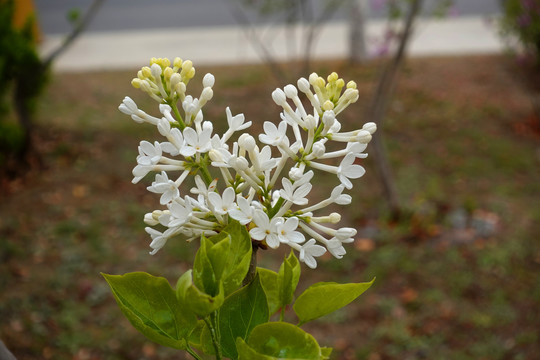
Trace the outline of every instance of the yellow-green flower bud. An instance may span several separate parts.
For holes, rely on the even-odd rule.
[[[334,103],[332,101],[328,100],[326,101],[325,101],[322,107],[322,108],[324,111],[333,110],[334,108]]]
[[[347,88],[350,89],[357,89],[357,85],[356,82],[352,81],[349,81],[347,84]]]
[[[134,88],[139,89],[141,86],[141,79],[137,78],[133,78],[135,79],[132,79],[131,84]]]

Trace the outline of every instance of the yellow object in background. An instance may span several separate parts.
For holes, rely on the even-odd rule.
[[[14,0],[15,9],[14,14],[13,23],[16,28],[21,29],[26,23],[26,22],[30,16],[33,19],[32,30],[36,43],[40,41],[41,35],[38,25],[37,21],[37,17],[35,13],[35,8],[33,0]],[[6,0],[0,0],[0,2],[4,2]]]

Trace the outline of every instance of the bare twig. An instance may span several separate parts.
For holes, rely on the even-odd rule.
[[[61,45],[60,45],[45,58],[42,63],[44,68],[47,69],[58,56],[69,48],[69,47],[77,37],[81,34],[91,21],[98,11],[102,4],[103,4],[104,0],[94,0],[88,9],[74,27],[70,34],[65,38]]]

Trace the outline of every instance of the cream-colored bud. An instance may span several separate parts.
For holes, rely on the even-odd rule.
[[[239,137],[238,141],[238,145],[242,148],[249,152],[254,150],[256,146],[256,142],[253,136],[250,135],[246,133],[244,133]]]
[[[352,81],[349,81],[347,84],[347,88],[350,89],[357,89],[357,85],[356,82]]]
[[[322,141],[318,141],[312,145],[312,153],[315,158],[318,158],[324,155],[326,151],[326,149],[324,144]]]
[[[322,107],[322,109],[326,111],[331,110],[335,109],[334,108],[334,103],[332,101],[328,100],[326,101],[325,101]]]
[[[317,122],[314,117],[311,114],[307,116],[305,120],[305,125],[308,130],[314,130],[317,126]]]
[[[154,63],[150,68],[152,76],[153,76],[156,80],[160,78],[162,73],[162,69],[160,65],[158,63]]]
[[[195,75],[196,71],[194,67],[192,67],[186,75],[187,80],[188,79],[192,79]]]
[[[142,73],[144,79],[150,78],[152,75],[152,73],[150,67],[144,67],[141,69]]]
[[[161,64],[163,68],[169,67],[171,63],[169,59],[168,58],[164,58],[161,60]]]
[[[329,220],[329,222],[335,224],[341,221],[341,215],[339,213],[333,212],[328,216]]]
[[[180,68],[182,67],[183,62],[181,58],[177,57],[174,60],[173,64],[175,68],[181,69]]]
[[[137,78],[133,78],[135,79],[132,79],[131,84],[133,87],[139,89],[141,86],[141,79]]]
[[[371,133],[365,130],[360,130],[356,136],[356,141],[358,141],[360,143],[365,144],[369,143],[370,140],[371,142],[372,137]]]
[[[362,128],[362,129],[367,131],[371,134],[373,134],[375,133],[377,129],[377,125],[373,122],[369,122],[365,124],[364,124]]]
[[[335,82],[339,78],[337,73],[336,72],[332,72],[329,76],[328,74],[327,80],[330,84],[330,82]]]
[[[301,92],[306,93],[310,91],[310,84],[308,80],[304,78],[300,78],[297,83],[298,88]]]
[[[213,87],[215,83],[215,78],[211,73],[207,73],[203,78],[202,84],[203,82],[203,87]]]
[[[284,92],[288,98],[292,98],[291,99],[298,96],[298,93],[296,87],[295,87],[291,84],[289,84],[284,87]]]
[[[158,62],[159,60],[158,58],[154,57],[153,56],[150,60],[150,66]]]
[[[182,63],[182,73],[185,74],[189,72],[193,67],[193,65],[192,61],[188,60],[187,60]]]
[[[163,72],[165,79],[169,80],[173,74],[174,73],[173,69],[169,67],[165,67],[165,70]]]
[[[177,83],[178,85],[181,81],[181,77],[180,74],[176,73],[173,73],[170,77],[170,84],[172,89],[176,89]]]
[[[315,87],[324,88],[326,83],[325,84],[325,80],[321,77],[318,77],[313,85]]]
[[[208,87],[204,88],[201,94],[201,98],[200,100],[205,102],[211,100],[213,96],[213,91],[211,87]]]
[[[181,82],[179,82],[175,87],[175,91],[179,94],[184,94],[186,90],[186,86],[185,83]]]
[[[282,90],[278,88],[272,92],[272,98],[277,105],[279,106],[283,106],[286,102],[286,96],[283,90]]]
[[[220,152],[214,149],[211,149],[208,154],[209,154],[210,159],[214,162],[223,162],[224,159],[223,158]]]
[[[343,88],[345,85],[345,83],[343,79],[338,79],[336,82],[336,87],[339,89]]]
[[[313,72],[314,73],[310,74],[309,79],[309,83],[313,85],[314,85],[317,80],[319,77],[317,73]]]

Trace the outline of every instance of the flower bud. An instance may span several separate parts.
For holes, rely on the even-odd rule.
[[[308,93],[310,90],[310,85],[308,80],[304,78],[300,78],[297,83],[298,88],[301,92],[306,93]]]
[[[151,77],[152,75],[152,73],[149,67],[143,67],[141,70],[143,78],[145,79]]]
[[[172,68],[168,67],[167,66],[163,72],[165,79],[170,79],[174,72]]]
[[[286,102],[286,96],[282,89],[276,88],[272,93],[272,98],[275,103],[279,106],[283,106]]]
[[[141,80],[138,78],[134,78],[131,82],[131,84],[134,88],[139,89],[141,86]]]
[[[354,237],[357,233],[357,230],[353,228],[352,228],[344,227],[346,228],[341,228],[336,231],[336,233],[335,237],[340,240],[343,240]]]
[[[322,109],[326,111],[331,110],[333,110],[334,106],[334,103],[332,101],[328,100],[326,101],[325,101],[322,107]]]
[[[158,219],[161,214],[161,212],[160,210],[159,212],[160,214],[156,214],[157,210],[151,213],[148,213],[144,215],[144,221],[147,225],[152,226],[159,224],[159,223]]]
[[[314,85],[319,77],[314,71],[311,75],[310,73],[309,79],[309,83],[312,85]]]
[[[289,174],[289,178],[294,181],[298,181],[303,175],[303,170],[299,168],[295,167],[294,167],[290,169]]]
[[[201,100],[205,102],[211,100],[213,96],[213,91],[211,87],[205,87],[202,92],[201,95]]]
[[[158,81],[160,78],[162,73],[162,69],[158,64],[154,63],[155,64],[152,64],[151,68],[150,68],[152,76]]]
[[[220,152],[214,149],[211,149],[208,154],[209,154],[209,156],[212,161],[212,162],[216,162],[220,163],[224,161],[224,160]]]
[[[372,136],[368,131],[364,130],[360,130],[357,135],[356,137],[356,141],[357,141],[364,144],[370,143],[369,142],[372,138]]]
[[[176,68],[180,69],[182,66],[182,62],[183,62],[181,58],[177,57],[174,59],[173,66]]]
[[[203,87],[210,87],[210,88],[214,86],[215,82],[215,77],[210,73],[208,73],[204,76],[203,81]]]
[[[314,130],[317,126],[317,122],[315,119],[312,115],[308,115],[305,120],[305,125],[308,130]]]
[[[341,215],[338,213],[334,212],[329,215],[329,222],[334,224],[340,222],[341,220]]]
[[[347,88],[350,89],[357,89],[357,85],[356,82],[352,81],[349,81],[347,84]]]
[[[318,158],[324,155],[326,150],[325,146],[322,141],[318,141],[312,145],[312,153],[315,158]]]
[[[326,111],[325,111],[322,118],[322,122],[324,123],[325,127],[330,127],[334,124],[335,120],[335,114],[332,110],[328,110]]]
[[[373,122],[369,122],[365,124],[364,124],[362,128],[362,129],[367,131],[371,134],[374,134],[377,129],[377,125]]]
[[[284,91],[287,97],[292,99],[293,98],[298,96],[297,88],[290,84],[285,86]]]
[[[256,146],[256,143],[254,137],[246,133],[244,133],[239,137],[238,142],[239,146],[249,152],[254,150]]]

